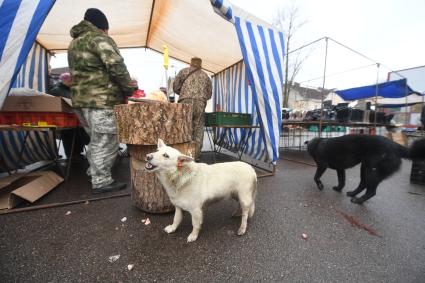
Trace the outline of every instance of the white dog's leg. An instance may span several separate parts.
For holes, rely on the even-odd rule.
[[[255,202],[253,201],[250,207],[249,212],[249,218],[252,218],[254,214],[255,210]]]
[[[247,225],[247,221],[249,209],[249,207],[245,206],[243,206],[242,209],[242,213],[241,224],[239,229],[237,233],[237,235],[244,235],[246,231]]]
[[[245,234],[247,226],[247,221],[250,209],[253,202],[253,200],[248,198],[249,199],[246,199],[240,198],[240,204],[242,212],[241,223],[240,227],[237,233],[237,235],[241,235]]]
[[[176,231],[176,230],[180,224],[182,220],[183,216],[183,212],[181,208],[177,207],[175,207],[175,213],[172,225],[169,225],[164,228],[164,231],[168,233],[172,233]]]
[[[193,229],[190,235],[188,236],[187,241],[187,242],[191,242],[196,241],[197,238],[200,230],[201,228],[203,217],[202,212],[203,211],[199,209],[199,210],[190,211],[192,218],[192,223]]]

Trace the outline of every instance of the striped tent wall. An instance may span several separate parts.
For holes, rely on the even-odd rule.
[[[47,92],[48,76],[48,70],[49,54],[46,49],[39,44],[38,43],[34,43],[28,55],[26,60],[23,64],[20,70],[12,87],[17,88],[29,88],[37,90],[41,92]]]
[[[227,0],[210,0],[215,12],[221,16],[226,20],[233,22],[233,13],[231,5]]]
[[[219,73],[213,77],[213,105],[218,106],[221,111],[226,112],[231,112],[252,114],[253,120],[253,125],[259,126],[259,121],[255,104],[249,80],[248,79],[244,62],[242,61],[237,64]],[[248,140],[245,148],[244,153],[252,158],[266,162],[272,161],[268,157],[265,145],[263,138],[264,134],[261,128],[256,128],[252,130],[252,134]],[[229,142],[229,148],[234,148],[240,145],[241,137],[242,135],[247,134],[246,129],[232,129],[226,131],[226,137]],[[218,136],[224,130],[219,128],[219,129]]]
[[[57,159],[57,153],[56,142],[54,134],[54,131],[49,130],[41,131],[33,131],[29,132],[16,130],[2,130],[0,133],[0,172],[6,172],[21,169],[28,165],[39,161],[48,160],[53,160]],[[25,146],[22,150],[26,134],[28,134],[25,144]]]
[[[253,98],[257,107],[258,117],[267,151],[271,161],[275,164],[279,157],[279,142],[281,130],[281,111],[284,80],[283,70],[284,66],[284,38],[283,33],[270,28],[266,28],[252,23],[239,17],[235,17],[235,25],[244,61],[246,65],[246,72],[252,87]]]
[[[243,57],[244,65],[242,69],[244,73],[242,80],[250,82],[250,88],[251,92],[249,96],[251,108],[251,112],[256,114],[255,122],[259,124],[261,130],[258,131],[261,136],[254,141],[260,145],[254,146],[260,152],[264,144],[267,154],[268,160],[275,164],[279,157],[279,143],[281,131],[281,112],[284,78],[283,72],[284,64],[284,37],[282,32],[256,24],[238,16],[233,16],[232,7],[231,3],[225,0],[210,0],[215,12],[225,19],[234,24],[237,34]],[[233,67],[231,70],[226,70],[229,74],[223,74],[223,79],[218,75],[217,88],[222,88],[223,95],[218,97],[218,102],[224,105],[229,104],[223,109],[232,109],[237,110],[242,108],[233,107],[239,104],[240,97],[235,96],[238,92],[238,88],[232,86],[239,83],[233,81],[235,76],[232,72]],[[248,150],[256,151],[253,147],[253,142]],[[255,112],[252,106],[255,105]]]
[[[0,108],[2,107],[11,87],[23,81],[23,85],[28,78],[28,85],[31,80],[34,87],[34,81],[37,82],[35,87],[41,89],[43,85],[43,71],[39,71],[38,68],[43,68],[43,64],[36,65],[36,62],[46,62],[42,54],[36,51],[41,47],[33,46],[37,35],[48,13],[56,0],[0,0]],[[27,60],[27,56],[31,56],[31,58],[34,62],[34,73],[37,73],[36,81],[33,74],[21,74],[20,82],[14,83],[24,64],[31,65]],[[34,48],[32,54],[29,52]]]

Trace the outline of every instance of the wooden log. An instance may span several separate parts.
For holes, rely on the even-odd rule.
[[[156,145],[158,138],[163,139],[166,144],[178,144],[192,141],[192,105],[181,103],[142,102],[137,103],[118,105],[114,108],[116,117],[119,140],[122,143],[138,145]]]
[[[145,158],[146,154],[156,151],[157,147],[153,145],[128,145],[131,160],[130,164],[131,172],[131,184],[132,192],[131,192],[133,204],[138,208],[143,211],[151,213],[165,213],[173,211],[174,207],[171,203],[166,192],[158,179],[154,173],[148,172],[145,171]],[[194,156],[195,150],[195,143],[190,142],[178,144],[170,145],[184,154]]]

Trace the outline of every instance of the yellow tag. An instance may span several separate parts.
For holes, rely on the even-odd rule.
[[[43,121],[38,121],[37,125],[40,126],[49,126],[47,122]]]

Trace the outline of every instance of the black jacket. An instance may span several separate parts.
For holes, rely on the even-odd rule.
[[[67,98],[71,98],[71,92],[70,87],[67,86],[61,82],[59,82],[51,89],[50,94],[55,96],[59,96]]]

